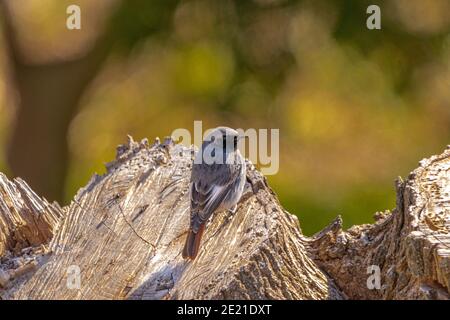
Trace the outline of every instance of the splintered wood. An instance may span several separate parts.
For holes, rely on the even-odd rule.
[[[317,263],[335,280],[338,285],[351,299],[450,299],[450,147],[443,154],[423,160],[419,163],[420,167],[413,171],[405,181],[397,179],[397,207],[391,212],[375,214],[376,223],[372,225],[355,226],[344,232],[342,228],[342,221],[338,219],[324,230],[308,241],[310,251],[314,256]],[[380,289],[370,289],[366,282],[370,274],[369,267],[379,268],[381,280]]]
[[[246,191],[235,213],[221,212],[208,224],[198,257],[193,261],[183,261],[181,254],[189,224],[189,180],[194,149],[175,144],[169,139],[149,146],[146,139],[139,143],[129,138],[128,144],[118,147],[116,160],[107,165],[107,173],[101,176],[95,175],[86,187],[82,188],[68,207],[62,209],[56,204],[51,205],[34,194],[21,179],[11,182],[0,174],[0,297],[7,299],[346,299],[392,299],[448,299],[450,286],[449,191],[450,150],[424,161],[406,180],[397,184],[397,208],[392,212],[378,213],[376,224],[359,226],[343,231],[340,218],[311,239],[302,235],[296,217],[286,212],[281,206],[266,180],[249,161]],[[381,288],[368,287],[368,268],[372,266],[379,266]],[[20,275],[13,261],[23,258],[22,265],[32,265]]]
[[[0,172],[0,257],[4,255],[7,250],[17,252],[26,247],[33,245],[39,245],[46,242],[52,238],[54,230],[62,216],[62,209],[56,204],[50,204],[44,199],[38,197],[22,179],[18,178],[13,181],[9,181],[5,175]]]

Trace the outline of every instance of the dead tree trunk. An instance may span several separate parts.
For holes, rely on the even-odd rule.
[[[63,209],[36,196],[21,179],[11,182],[0,174],[0,298],[7,299],[342,299],[348,298],[359,299],[449,299],[450,293],[450,150],[424,161],[406,180],[397,182],[397,208],[392,212],[378,213],[376,224],[357,226],[343,232],[340,218],[310,239],[302,235],[296,217],[283,210],[263,176],[248,162],[248,189],[235,214],[221,213],[208,225],[199,256],[192,262],[183,261],[181,254],[189,222],[188,187],[193,150],[167,141],[149,146],[145,140],[137,144],[130,138],[128,144],[119,147],[116,160],[107,165],[107,173],[102,176],[95,175],[86,187],[82,188],[69,206]],[[368,268],[380,272],[380,289],[368,289]]]

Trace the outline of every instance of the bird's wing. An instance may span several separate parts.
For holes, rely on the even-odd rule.
[[[204,223],[208,220],[212,213],[219,208],[223,201],[231,190],[230,186],[237,178],[240,172],[238,167],[228,166],[222,166],[220,170],[212,164],[212,166],[194,165],[193,170],[191,186],[191,227],[195,232]],[[201,169],[203,171],[201,176],[199,173]]]

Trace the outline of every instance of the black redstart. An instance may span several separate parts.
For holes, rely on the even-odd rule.
[[[190,226],[189,233],[182,254],[183,258],[195,259],[198,253],[201,240],[207,220],[216,212],[224,210],[235,210],[238,202],[243,194],[246,178],[246,170],[245,161],[237,147],[239,138],[242,138],[236,130],[225,127],[219,127],[211,131],[204,140],[200,149],[196,154],[191,175],[190,196]]]

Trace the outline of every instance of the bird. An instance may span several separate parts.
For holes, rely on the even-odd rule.
[[[238,141],[242,138],[236,130],[226,127],[217,127],[210,132],[205,138],[200,149],[195,156],[190,179],[190,225],[187,238],[182,253],[182,258],[187,259],[194,260],[199,252],[200,245],[206,222],[217,212],[228,210],[234,214],[238,203],[243,193],[246,179],[246,167],[244,158],[241,154],[237,147]]]

